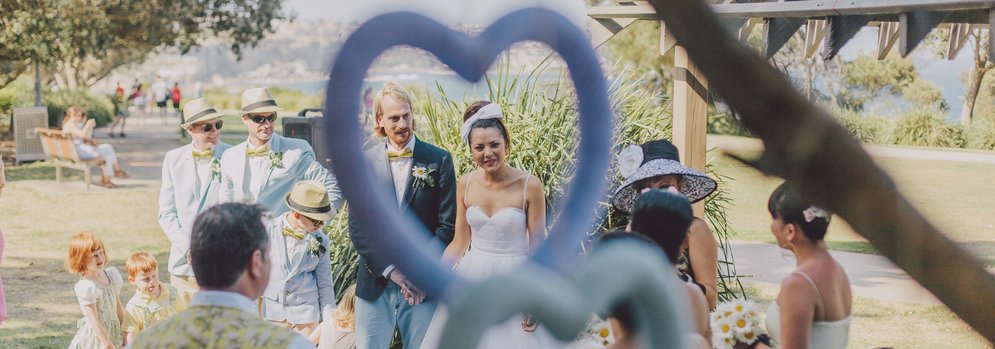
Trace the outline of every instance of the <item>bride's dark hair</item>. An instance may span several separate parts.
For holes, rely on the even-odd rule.
[[[502,136],[505,141],[507,146],[510,148],[511,144],[510,135],[501,119],[497,118],[491,119],[484,119],[476,121],[471,125],[471,133],[473,129],[496,128]],[[463,114],[464,123],[482,108],[487,105],[491,104],[493,102],[480,100],[472,103]]]
[[[650,238],[663,249],[665,253],[672,263],[676,263],[680,255],[681,248],[687,236],[689,228],[693,220],[693,214],[690,202],[683,195],[658,189],[652,189],[639,195],[633,207],[631,218],[631,230],[638,232]]]

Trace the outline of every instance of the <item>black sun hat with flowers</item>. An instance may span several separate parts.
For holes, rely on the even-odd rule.
[[[614,208],[630,213],[638,193],[634,188],[634,184],[641,180],[658,176],[669,175],[683,176],[683,182],[679,191],[693,203],[703,199],[716,190],[717,184],[715,180],[696,170],[685,166],[681,164],[677,148],[670,142],[666,140],[653,140],[640,145],[632,145],[622,150],[618,158],[619,172],[625,179],[615,191],[611,201]]]

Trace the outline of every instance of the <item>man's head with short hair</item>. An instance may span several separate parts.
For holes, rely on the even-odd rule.
[[[191,240],[191,265],[200,288],[211,290],[232,290],[243,291],[247,297],[254,299],[261,295],[269,280],[269,262],[268,257],[269,241],[265,226],[262,220],[266,210],[262,206],[239,203],[224,203],[210,208],[198,215],[193,225]]]
[[[375,120],[374,131],[377,136],[384,137],[399,146],[404,146],[410,139],[415,129],[414,119],[412,114],[413,104],[413,99],[410,93],[397,83],[387,82],[379,92],[373,97],[373,107]]]

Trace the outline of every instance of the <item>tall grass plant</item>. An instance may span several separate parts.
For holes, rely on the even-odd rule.
[[[577,142],[579,136],[576,94],[570,80],[565,76],[554,82],[540,79],[546,68],[544,64],[530,71],[511,71],[508,64],[501,64],[496,72],[486,77],[487,100],[501,105],[511,138],[508,164],[531,173],[544,182],[549,224],[557,219],[556,207],[575,171]],[[617,117],[613,132],[616,154],[625,146],[657,139],[671,139],[671,118],[667,97],[644,88],[630,71],[617,71],[608,77],[610,102]],[[468,147],[459,135],[463,112],[474,101],[465,96],[451,97],[437,83],[435,95],[419,87],[411,87],[415,96],[416,129],[417,136],[448,151],[453,155],[457,176],[465,174],[475,169]],[[722,184],[706,203],[706,218],[717,235],[722,249],[720,265],[720,296],[724,299],[743,296],[736,276],[728,240],[733,233],[727,223],[725,210],[731,203]],[[349,242],[343,213],[327,230],[333,243],[332,263],[339,274],[348,273],[347,277],[336,276],[336,289],[342,289],[354,281],[357,260],[353,246]],[[604,219],[603,227],[625,225],[624,216],[613,211],[608,203],[608,195],[623,179],[612,168],[608,186],[598,214]],[[710,171],[721,182],[723,178]],[[592,231],[592,238],[598,234]]]

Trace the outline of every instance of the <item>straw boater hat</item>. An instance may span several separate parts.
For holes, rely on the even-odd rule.
[[[241,111],[242,115],[253,113],[266,113],[279,111],[284,109],[277,106],[275,101],[266,88],[261,87],[259,88],[251,88],[244,91],[241,97]]]
[[[683,177],[683,183],[679,191],[693,203],[701,200],[713,192],[717,186],[715,181],[699,171],[684,166],[680,162],[677,148],[667,140],[656,140],[639,145],[632,145],[623,150],[619,155],[619,171],[625,178],[622,184],[616,189],[611,202],[615,208],[630,213],[638,193],[635,190],[633,185],[637,182],[644,179],[664,175],[678,175]]]
[[[198,98],[190,101],[185,104],[182,111],[183,113],[184,123],[180,126],[184,128],[199,122],[207,121],[221,118],[224,114],[217,112],[204,98]]]
[[[310,218],[320,221],[329,221],[332,217],[332,210],[325,187],[320,182],[308,180],[296,182],[291,192],[286,195],[286,204],[292,210]]]

